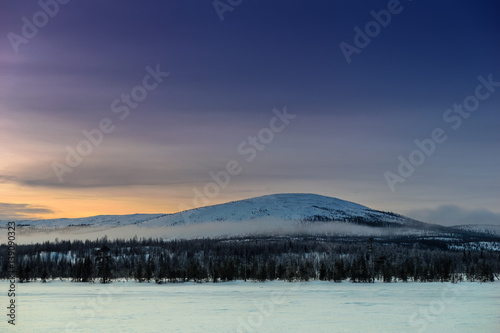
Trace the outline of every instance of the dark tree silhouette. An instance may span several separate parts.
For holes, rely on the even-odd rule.
[[[101,283],[109,283],[111,279],[112,261],[110,253],[110,248],[104,244],[96,253],[96,259],[98,274]]]

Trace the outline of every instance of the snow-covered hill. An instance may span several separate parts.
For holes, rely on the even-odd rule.
[[[459,225],[451,227],[462,231],[466,231],[470,232],[481,233],[496,236],[500,236],[500,225]]]
[[[177,225],[221,221],[239,222],[257,219],[273,219],[287,221],[297,221],[301,220],[312,221],[335,221],[358,222],[378,224],[383,223],[397,226],[414,224],[415,221],[400,215],[373,210],[365,206],[331,197],[312,194],[297,194],[275,194],[194,209],[183,212],[156,217],[142,223],[140,225],[153,227],[169,225]]]
[[[61,228],[77,226],[86,226],[99,227],[118,226],[133,225],[164,215],[162,214],[135,214],[131,215],[103,215],[81,218],[64,218],[56,219],[34,220],[25,220],[17,221],[16,223],[18,227],[28,226],[38,228]]]
[[[28,226],[38,228],[62,228],[74,226],[84,226],[113,227],[131,225],[147,227],[155,227],[185,225],[209,222],[238,222],[267,219],[286,221],[337,221],[352,222],[360,224],[378,226],[398,226],[416,227],[424,224],[401,215],[373,210],[365,206],[335,198],[313,194],[296,194],[275,194],[194,209],[173,214],[145,214],[123,215],[106,215],[82,218],[68,219],[32,220],[18,221],[18,226]]]
[[[297,194],[275,194],[194,209],[172,214],[103,215],[85,218],[17,221],[17,226],[23,229],[22,234],[18,241],[26,244],[58,239],[79,240],[94,239],[106,236],[112,239],[118,238],[127,239],[134,237],[173,239],[212,238],[239,238],[259,236],[268,237],[322,236],[329,237],[372,237],[389,239],[393,238],[399,241],[446,242],[454,246],[467,242],[494,242],[499,243],[500,237],[477,227],[448,227],[420,222],[398,214],[374,210],[359,204],[321,195],[295,193]],[[0,223],[0,237],[6,237],[6,223]]]

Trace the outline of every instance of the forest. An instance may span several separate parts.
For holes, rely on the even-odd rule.
[[[16,246],[16,275],[19,282],[46,281],[57,279],[69,279],[75,282],[92,282],[109,283],[116,279],[136,280],[140,282],[172,283],[189,281],[202,282],[221,282],[234,280],[267,281],[273,280],[296,281],[322,280],[336,282],[348,281],[358,283],[368,283],[376,281],[390,282],[473,281],[488,282],[500,278],[500,252],[481,250],[449,250],[445,243],[438,241],[423,242],[409,241],[390,242],[368,238],[345,239],[308,237],[174,240],[151,239],[109,240],[105,237],[94,241],[59,241]],[[0,279],[9,277],[7,246],[0,245]]]

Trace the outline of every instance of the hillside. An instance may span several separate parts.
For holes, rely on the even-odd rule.
[[[468,226],[448,227],[420,222],[395,213],[378,211],[359,204],[335,198],[313,194],[290,193],[269,195],[198,208],[172,214],[105,215],[73,219],[28,220],[16,222],[18,227],[28,229],[22,240],[27,243],[47,239],[94,239],[105,235],[111,238],[156,237],[167,239],[219,238],[224,237],[234,238],[259,236],[270,236],[274,237],[308,235],[346,237],[376,237],[386,239],[399,239],[403,241],[445,241],[450,245],[459,246],[464,242],[492,242],[491,246],[498,248],[499,237],[493,227]],[[0,234],[7,230],[2,228]]]
[[[340,221],[367,225],[376,227],[381,226],[391,226],[398,227],[403,226],[412,227],[423,226],[424,224],[401,215],[374,210],[359,204],[335,198],[313,194],[275,194],[221,204],[203,207],[172,214],[144,214],[122,215],[104,215],[84,218],[66,219],[31,220],[18,221],[18,226],[29,226],[37,228],[62,228],[72,226],[86,226],[111,227],[133,225],[148,227],[156,227],[182,225],[209,222],[241,222],[259,219],[270,219],[282,221],[306,221],[317,222]]]

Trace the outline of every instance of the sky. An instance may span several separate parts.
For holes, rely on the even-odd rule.
[[[500,20],[500,5],[495,1],[228,1],[43,1],[1,1],[0,11],[0,219],[70,218],[106,214],[166,213],[275,193],[314,193],[356,202],[376,209],[401,213],[428,222],[444,224],[500,224],[500,130]]]

